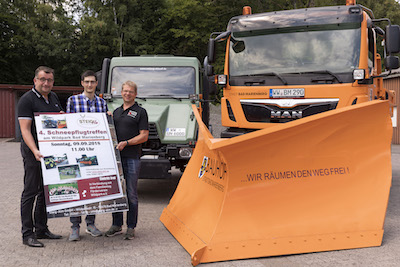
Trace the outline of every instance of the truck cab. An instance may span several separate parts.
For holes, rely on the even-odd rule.
[[[143,154],[141,158],[142,166],[139,178],[169,178],[170,170],[173,166],[183,171],[191,156],[197,139],[198,127],[192,109],[193,104],[200,108],[200,98],[202,94],[200,72],[200,63],[197,58],[189,57],[165,56],[132,56],[130,57],[118,57],[104,60],[102,70],[101,85],[103,96],[108,101],[108,107],[112,111],[122,105],[121,89],[124,82],[130,80],[136,83],[138,87],[136,102],[147,111],[149,122],[149,137],[147,142],[141,145]]]
[[[215,60],[215,43],[226,40],[226,51],[224,69],[224,74],[216,76],[215,82],[223,86],[223,96],[221,100],[222,125],[229,129],[222,133],[222,137],[231,137],[259,129],[270,127],[277,123],[285,123],[323,112],[376,99],[389,99],[394,105],[394,93],[383,88],[381,64],[381,57],[377,51],[377,39],[380,35],[385,41],[385,65],[387,70],[399,68],[398,57],[392,55],[399,52],[399,26],[390,24],[389,19],[375,19],[371,10],[347,0],[347,5],[321,7],[252,14],[250,7],[245,7],[242,15],[231,18],[226,31],[213,33],[210,39],[208,56],[205,61],[205,67],[209,76],[213,75],[212,64]],[[386,27],[386,31],[379,27],[383,22]]]

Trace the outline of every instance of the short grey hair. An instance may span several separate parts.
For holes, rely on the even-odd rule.
[[[125,82],[122,84],[121,91],[125,85],[126,85],[134,89],[136,94],[137,92],[137,86],[135,82],[129,80]]]

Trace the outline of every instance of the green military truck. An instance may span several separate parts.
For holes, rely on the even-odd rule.
[[[147,111],[149,120],[149,137],[147,142],[142,145],[141,170],[139,178],[169,178],[171,167],[175,167],[183,171],[191,156],[196,142],[198,127],[192,109],[192,103],[206,112],[208,118],[208,104],[201,103],[202,92],[201,81],[201,65],[197,58],[191,57],[165,56],[128,56],[126,57],[117,57],[110,59],[104,59],[100,81],[100,92],[107,101],[111,111],[122,105],[121,88],[122,84],[128,80],[134,81],[138,86],[138,93],[135,101]]]

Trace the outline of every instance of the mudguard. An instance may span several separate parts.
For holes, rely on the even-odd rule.
[[[199,138],[193,155],[168,206],[164,210],[159,219],[191,256],[192,264],[257,257],[378,246],[382,243],[384,222],[391,184],[391,142],[392,130],[388,102],[377,100],[331,111],[228,139],[217,139],[213,137],[203,123],[197,109],[193,107],[199,127]]]

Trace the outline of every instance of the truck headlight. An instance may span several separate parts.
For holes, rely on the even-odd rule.
[[[353,76],[354,80],[363,80],[365,77],[365,73],[364,69],[357,69],[353,70]]]
[[[180,148],[179,152],[179,156],[183,158],[190,158],[192,155],[192,148]]]
[[[215,78],[215,83],[219,85],[223,86],[227,85],[227,75],[216,75]]]

